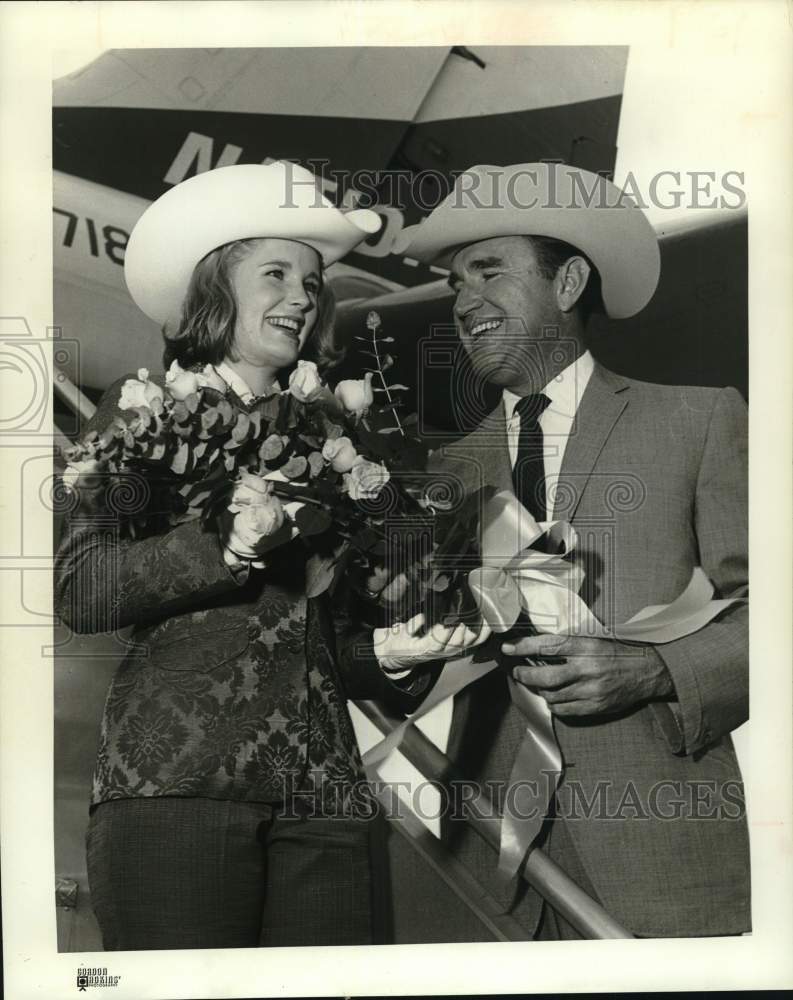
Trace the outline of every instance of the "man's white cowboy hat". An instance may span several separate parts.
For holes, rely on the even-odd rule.
[[[567,242],[587,255],[600,272],[604,308],[611,318],[626,318],[640,311],[650,301],[659,280],[660,256],[656,234],[644,214],[628,196],[607,179],[591,172],[561,164],[540,162],[503,166],[474,165],[458,177],[452,191],[421,224],[404,228],[393,250],[422,262],[450,267],[453,257],[464,246],[499,236],[530,235],[550,237]]]
[[[381,218],[372,210],[360,209],[342,213],[319,192],[314,174],[298,165],[277,161],[267,165],[253,164],[220,167],[192,177],[170,189],[145,210],[132,231],[125,254],[125,278],[130,294],[142,311],[160,325],[178,319],[190,278],[197,263],[213,249],[236,240],[260,237],[281,238],[303,243],[317,250],[325,267],[336,262],[381,226]]]

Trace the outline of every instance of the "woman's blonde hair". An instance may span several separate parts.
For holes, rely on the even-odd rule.
[[[165,343],[163,361],[166,370],[175,359],[184,368],[220,363],[226,358],[234,359],[234,337],[237,314],[237,305],[231,281],[233,269],[255,246],[257,238],[232,242],[212,250],[195,267],[186,294],[179,323],[175,330],[163,329]],[[332,291],[323,279],[318,295],[316,321],[302,352],[301,358],[315,361],[321,373],[327,372],[341,361],[346,348],[337,342],[334,331],[335,299]]]

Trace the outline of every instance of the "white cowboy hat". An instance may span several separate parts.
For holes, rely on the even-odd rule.
[[[421,224],[405,228],[398,238],[393,251],[423,262],[449,267],[455,254],[465,246],[498,236],[531,235],[550,237],[567,242],[587,255],[601,275],[603,305],[610,318],[626,318],[638,312],[649,302],[657,286],[660,272],[660,255],[656,234],[644,214],[628,196],[607,179],[591,172],[561,164],[540,162],[505,166],[474,166],[459,176],[452,191]]]
[[[381,226],[381,218],[372,210],[360,209],[342,213],[319,192],[314,174],[298,165],[278,161],[266,165],[252,164],[221,167],[199,174],[173,187],[149,206],[133,228],[125,253],[125,278],[130,294],[142,311],[159,324],[177,319],[195,266],[211,250],[236,240],[261,237],[289,239],[315,248],[326,267],[338,260]]]

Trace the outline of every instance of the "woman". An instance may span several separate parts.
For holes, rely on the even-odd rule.
[[[154,536],[117,541],[83,505],[72,515],[56,561],[56,603],[62,619],[78,633],[134,626],[131,651],[118,670],[107,699],[95,775],[88,838],[88,866],[92,900],[107,950],[366,943],[371,940],[367,819],[371,804],[361,792],[362,768],[345,702],[347,696],[377,697],[389,692],[410,708],[415,691],[388,680],[357,636],[345,629],[343,610],[305,596],[305,547],[288,530],[252,539],[231,514],[210,529],[193,520]],[[175,186],[144,213],[130,239],[124,271],[133,299],[166,330],[165,360],[186,367],[212,365],[243,404],[277,387],[277,376],[309,350],[324,370],[340,356],[332,332],[332,303],[322,272],[379,226],[378,216],[366,211],[342,214],[316,193],[313,174],[287,163],[219,168]],[[89,427],[103,430],[120,411],[120,381],[104,396]],[[449,631],[429,642],[414,640],[420,660],[438,656]],[[387,660],[390,670],[401,667],[398,655]]]

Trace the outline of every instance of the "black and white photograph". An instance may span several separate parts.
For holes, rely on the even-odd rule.
[[[36,72],[10,56],[3,74],[33,111],[2,94],[3,128],[20,138],[1,181],[10,234],[2,259],[3,659],[3,926],[9,996],[330,996],[790,987],[791,798],[790,507],[791,56],[785,4],[759,3],[751,24],[739,4],[354,3],[50,4],[0,7],[17,45],[42,40]]]

